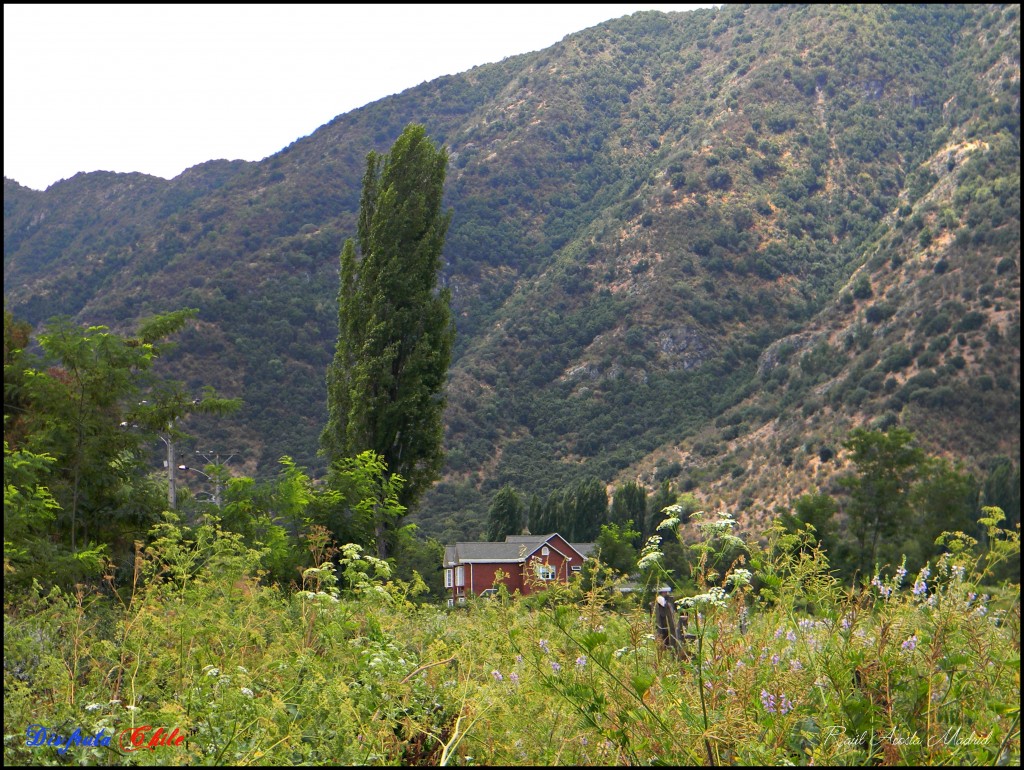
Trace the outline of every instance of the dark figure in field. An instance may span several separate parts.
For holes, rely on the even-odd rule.
[[[682,645],[679,626],[673,601],[670,594],[670,587],[664,585],[660,590],[654,604],[655,633],[659,641],[671,649],[681,651]]]

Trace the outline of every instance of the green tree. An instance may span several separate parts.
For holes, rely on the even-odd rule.
[[[563,522],[563,492],[555,491],[550,494],[545,502],[541,502],[536,495],[532,498],[528,524],[530,531],[534,534],[550,534],[559,530]]]
[[[544,512],[544,504],[536,492],[531,495],[529,506],[526,515],[527,528],[531,533],[538,534],[544,531],[540,525],[543,524]]]
[[[628,575],[635,571],[638,554],[637,548],[633,544],[639,537],[639,533],[628,524],[621,526],[617,522],[600,526],[600,531],[595,541],[601,562],[622,574]]]
[[[647,490],[640,482],[630,481],[615,490],[609,514],[610,523],[617,524],[621,527],[635,527],[638,547],[647,515]]]
[[[355,243],[349,238],[341,254],[339,300],[339,333],[334,360],[327,373],[328,421],[321,435],[321,449],[331,463],[370,450],[381,456],[389,472],[404,477],[399,503],[411,509],[439,473],[442,461],[442,419],[445,403],[443,395],[454,335],[447,288],[438,289],[441,253],[452,213],[442,213],[441,203],[448,151],[434,147],[421,125],[408,125],[387,154],[368,153],[358,221],[358,257]],[[388,550],[386,527],[374,532],[379,557],[385,558]]]
[[[850,496],[846,509],[850,530],[858,549],[857,567],[862,574],[868,573],[880,557],[887,563],[900,563],[899,536],[906,531],[913,518],[910,491],[924,468],[927,458],[923,450],[914,444],[914,437],[907,429],[897,427],[885,432],[855,428],[843,446],[850,451],[850,459],[856,467],[857,475],[839,480]]]
[[[380,548],[378,537],[390,537],[389,546],[396,545],[399,535],[400,523],[406,513],[406,508],[400,502],[404,480],[402,476],[391,473],[380,455],[369,449],[352,458],[341,458],[333,464],[328,476],[328,491],[321,500],[322,512],[319,517],[339,543],[377,544],[378,553],[385,549]]]
[[[572,542],[586,542],[593,541],[599,533],[601,526],[607,522],[608,502],[605,486],[598,478],[592,477],[582,480],[565,491],[563,502],[561,526],[558,531]]]
[[[911,498],[916,517],[915,524],[910,530],[905,550],[908,556],[907,566],[909,570],[919,569],[927,561],[936,555],[935,541],[943,531],[960,531],[973,535],[978,534],[977,516],[980,512],[978,508],[979,486],[973,477],[959,468],[954,467],[945,458],[933,458],[926,466],[923,477],[911,492]]]
[[[495,494],[488,512],[488,526],[486,534],[486,540],[492,542],[504,541],[506,535],[517,535],[522,532],[524,521],[524,510],[521,500],[513,488],[509,485],[505,485]]]
[[[1020,467],[1004,456],[997,458],[983,485],[983,499],[984,505],[998,507],[1002,509],[1006,517],[1006,528],[1012,530],[1020,521]]]
[[[816,538],[822,545],[823,549],[827,551],[834,538],[836,527],[834,518],[839,509],[836,501],[831,495],[821,492],[812,492],[800,496],[793,503],[792,511],[783,514],[780,518],[782,524],[789,532],[796,532],[804,524],[810,524],[814,529]]]
[[[36,359],[26,351],[30,341],[32,329],[31,325],[24,321],[15,320],[12,313],[5,308],[4,315],[4,431],[5,439],[11,442],[12,449],[18,448],[28,429],[27,420],[30,413],[30,403],[27,388],[27,369],[36,368]]]
[[[58,553],[68,552],[78,567],[88,562],[94,576],[99,563],[90,557],[84,561],[76,555],[105,553],[130,558],[133,541],[142,537],[163,507],[159,487],[150,476],[149,449],[158,432],[175,431],[174,422],[194,412],[225,412],[238,407],[238,400],[220,399],[209,390],[203,399],[184,398],[182,384],[158,379],[152,372],[153,363],[172,347],[163,339],[181,329],[196,311],[183,310],[143,320],[134,336],[124,337],[102,326],[80,328],[64,317],[49,321],[37,338],[43,354],[39,359],[16,347],[24,336],[5,329],[5,372],[18,369],[12,394],[20,418],[12,425],[11,437],[21,444],[14,458],[23,469],[32,468],[32,479],[21,489],[27,501],[30,489],[45,487],[53,504],[46,507],[51,516],[48,534]],[[41,577],[70,583],[88,575],[77,569],[40,572]],[[27,463],[29,458],[48,457],[49,461]],[[39,521],[26,531],[38,535]]]

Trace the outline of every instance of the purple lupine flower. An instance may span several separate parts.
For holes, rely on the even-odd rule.
[[[503,677],[499,670],[493,670],[491,673],[495,680],[499,682],[503,680]]]
[[[781,696],[781,701],[779,709],[780,714],[785,714],[793,709],[793,703],[788,699],[784,693]]]
[[[509,675],[509,680],[514,684],[518,684],[519,680],[519,675],[515,672],[511,672]]]
[[[906,651],[912,651],[916,649],[917,639],[916,633],[902,643],[901,648]]]
[[[584,656],[579,656],[575,662],[577,667],[582,668],[586,666],[587,662],[587,658]]]
[[[556,661],[551,661],[551,666],[552,670],[556,673],[560,671],[561,669],[561,665]]]
[[[795,642],[797,638],[797,636],[795,632],[791,630],[787,632],[786,636],[787,640],[791,642]]]
[[[906,568],[902,565],[896,569],[895,576],[897,585],[901,584],[903,580],[907,573]]]
[[[791,661],[791,670],[798,671],[803,670],[803,666],[800,660],[796,659]]]
[[[913,595],[921,595],[927,591],[927,580],[930,575],[930,569],[926,566],[921,569],[921,570],[913,588]]]
[[[539,643],[540,648],[546,653],[550,653],[547,640],[541,639]]]
[[[775,696],[763,689],[762,689],[760,695],[762,704],[768,713],[776,713],[775,700]]]
[[[780,661],[780,656],[777,654],[773,654],[772,659],[771,657],[771,662],[773,666],[778,665]]]
[[[842,618],[841,625],[843,630],[848,630],[851,625],[850,615],[846,615]]]

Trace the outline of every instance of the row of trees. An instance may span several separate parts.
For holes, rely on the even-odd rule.
[[[676,493],[666,479],[652,494],[639,482],[628,482],[615,489],[609,503],[607,484],[595,477],[588,477],[551,493],[544,501],[535,493],[526,504],[512,485],[505,485],[494,496],[488,511],[486,541],[500,541],[509,535],[518,535],[525,530],[537,534],[558,532],[573,542],[590,542],[597,539],[604,525],[614,525],[622,531],[631,530],[634,534],[631,540],[637,549],[656,529],[665,507],[680,504],[686,515],[698,510],[699,502],[692,493]]]
[[[814,491],[796,499],[790,511],[781,511],[783,523],[790,529],[812,525],[833,566],[847,579],[872,574],[878,564],[898,565],[905,556],[907,570],[919,569],[938,555],[936,540],[945,531],[959,531],[982,540],[984,528],[978,523],[985,507],[997,506],[1007,515],[1007,528],[1011,530],[1020,523],[1020,469],[1007,458],[999,461],[982,481],[945,459],[928,455],[916,442],[911,432],[898,426],[885,431],[854,429],[844,444],[855,471],[839,480],[840,497]],[[1019,563],[1013,571],[1019,581]]]
[[[928,456],[907,429],[896,427],[887,431],[854,429],[844,445],[853,470],[838,480],[838,497],[819,491],[809,492],[775,513],[792,532],[811,526],[837,572],[849,580],[871,573],[878,564],[899,565],[905,556],[908,570],[917,570],[940,553],[935,541],[944,531],[960,531],[979,538],[983,530],[978,521],[984,507],[997,505],[1006,513],[1010,530],[1020,522],[1020,470],[1008,458],[998,463],[982,482],[942,458]],[[543,502],[534,494],[527,505],[514,488],[507,484],[494,495],[488,513],[486,539],[494,542],[525,530],[537,534],[558,532],[573,542],[598,542],[604,562],[626,573],[634,572],[640,547],[656,530],[670,505],[682,525],[702,506],[693,492],[678,493],[667,480],[651,492],[639,482],[629,482],[615,489],[610,500],[604,483],[593,477],[555,492]],[[690,573],[685,551],[668,547],[665,556],[680,577]]]

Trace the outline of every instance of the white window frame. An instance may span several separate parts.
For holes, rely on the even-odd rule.
[[[534,567],[535,573],[540,580],[547,581],[551,581],[557,579],[557,569],[552,565],[545,563],[537,562]]]
[[[455,568],[455,586],[461,587],[465,586],[465,567],[460,565]]]
[[[454,585],[454,571],[451,567],[444,570],[445,574],[445,588],[452,588]]]
[[[453,607],[455,606],[455,602],[454,598],[450,597],[447,600],[447,606],[449,607]]]

